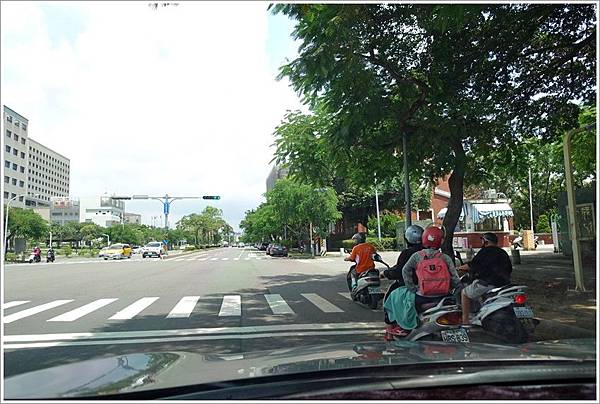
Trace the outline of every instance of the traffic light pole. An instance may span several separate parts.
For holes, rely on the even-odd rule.
[[[168,219],[170,208],[171,203],[176,200],[185,199],[204,199],[219,200],[221,196],[211,196],[205,195],[200,197],[200,196],[187,197],[187,196],[176,197],[170,196],[167,194],[164,196],[134,195],[130,197],[128,196],[114,196],[110,198],[117,200],[131,200],[150,199],[159,200],[163,205],[163,211],[165,218],[165,229],[168,229]]]

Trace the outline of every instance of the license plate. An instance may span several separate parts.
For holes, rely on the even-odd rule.
[[[370,294],[381,294],[382,292],[381,288],[379,287],[368,287],[368,290]]]
[[[530,307],[526,306],[520,306],[518,307],[513,307],[514,312],[517,318],[533,318],[534,316],[533,310]]]
[[[454,342],[458,343],[465,342],[470,342],[469,337],[467,331],[463,328],[456,328],[458,329],[442,330],[441,332],[442,340],[445,342]]]

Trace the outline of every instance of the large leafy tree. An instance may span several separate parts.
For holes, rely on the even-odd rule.
[[[356,5],[288,4],[275,6],[274,11],[283,13],[298,21],[293,36],[301,42],[298,58],[281,68],[281,75],[289,78],[295,90],[303,95],[315,114],[325,115],[330,121],[309,141],[333,145],[334,165],[350,161],[358,171],[384,173],[386,167],[399,163],[399,153],[406,153],[411,163],[411,169],[418,177],[434,179],[449,173],[451,196],[443,225],[449,233],[443,249],[451,252],[451,237],[461,211],[465,183],[478,183],[490,166],[513,163],[513,156],[506,152],[502,161],[488,161],[483,165],[478,157],[491,155],[532,137],[548,141],[556,138],[561,131],[576,126],[579,108],[575,101],[590,102],[595,98],[594,76],[596,59],[594,43],[596,33],[595,6],[590,4],[535,4],[446,5],[422,5],[390,4]],[[287,158],[302,151],[282,148],[280,155]],[[408,138],[408,150],[402,150],[402,139],[405,134]],[[310,138],[311,130],[304,132]]]
[[[8,219],[8,230],[6,236],[7,245],[5,247],[5,252],[10,241],[17,237],[38,240],[45,238],[49,230],[49,226],[45,220],[41,216],[30,209],[14,208],[9,209],[7,218],[6,213],[6,207],[4,217]]]

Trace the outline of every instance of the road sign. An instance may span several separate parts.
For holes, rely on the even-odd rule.
[[[167,215],[169,214],[169,210],[170,204],[169,202],[165,202],[167,203],[163,203],[164,209],[164,214]]]
[[[215,200],[220,200],[220,196],[208,196],[206,195],[202,197],[203,199],[208,200],[206,199]]]

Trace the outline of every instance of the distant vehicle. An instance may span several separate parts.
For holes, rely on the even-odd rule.
[[[180,251],[181,250],[185,250],[186,249],[188,245],[187,244],[183,244],[179,246]]]
[[[100,258],[101,258],[105,256],[106,252],[109,248],[110,247],[104,247],[99,251],[98,256]]]
[[[269,253],[272,257],[279,256],[287,257],[288,255],[288,251],[287,247],[278,244],[274,244],[271,248]]]
[[[268,247],[267,245],[265,252],[266,250],[266,255],[270,255],[270,252],[271,248],[275,245],[271,243],[272,244],[268,244]]]
[[[222,247],[229,247],[229,243],[226,241],[225,240],[222,244]]]
[[[262,251],[266,251],[266,250],[269,245],[269,243],[265,242],[261,243],[259,243],[257,248]]]
[[[103,257],[105,260],[112,259],[116,259],[131,258],[132,253],[132,249],[130,245],[126,244],[122,244],[114,244],[109,247],[106,251]]]
[[[132,254],[137,254],[141,253],[142,249],[142,247],[140,246],[132,246]]]
[[[240,248],[244,248],[245,246],[246,245],[242,242],[238,244],[239,249]]]
[[[160,242],[148,242],[144,247],[142,252],[142,256],[143,258],[150,257],[157,257],[161,258],[166,252],[166,245]]]

